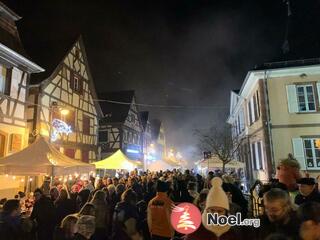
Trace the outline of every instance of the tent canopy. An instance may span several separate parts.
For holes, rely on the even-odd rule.
[[[21,175],[27,176],[40,175],[57,175],[55,176],[74,174],[75,172],[80,173],[88,173],[95,170],[94,165],[86,163],[81,162],[70,158],[66,156],[59,151],[54,147],[46,140],[42,137],[39,137],[37,140],[26,148],[18,152],[8,156],[0,159],[0,174]]]
[[[147,169],[151,171],[168,170],[172,170],[174,167],[166,162],[162,160],[158,160],[149,164],[148,165]]]
[[[120,149],[110,156],[100,161],[94,163],[96,167],[96,169],[123,169],[132,170],[138,165],[133,161],[129,160],[129,159],[125,154],[124,155]]]
[[[202,168],[208,167],[209,164],[209,168],[222,168],[223,166],[223,162],[216,156],[214,156],[209,159],[204,159],[201,161],[199,163]],[[241,162],[234,160],[233,160],[231,161],[224,166],[227,168],[234,168],[238,169],[239,168],[243,168],[245,163]]]

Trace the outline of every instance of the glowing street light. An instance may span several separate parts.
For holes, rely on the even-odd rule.
[[[68,115],[70,111],[67,109],[62,109],[64,108],[60,109],[60,110],[61,115],[65,115],[64,116]]]

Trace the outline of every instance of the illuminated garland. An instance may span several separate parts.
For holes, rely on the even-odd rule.
[[[72,131],[71,126],[66,123],[63,121],[59,119],[53,119],[52,123],[52,127],[53,129],[51,135],[51,141],[56,141],[58,139],[58,135],[62,133],[68,134],[72,133]]]

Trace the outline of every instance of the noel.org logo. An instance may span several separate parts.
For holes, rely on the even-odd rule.
[[[183,234],[190,234],[196,231],[200,226],[202,219],[201,214],[199,210],[195,205],[188,203],[182,203],[174,207],[171,214],[171,224],[176,231]],[[233,226],[253,226],[256,228],[260,227],[260,219],[241,219],[241,213],[236,213],[236,215],[230,215],[226,216],[222,215],[220,216],[216,213],[207,213],[206,218],[206,222],[202,224],[207,226],[211,225],[222,226],[228,225]]]
[[[181,203],[180,205],[174,206],[171,215],[171,223],[174,229],[178,232],[184,234],[190,234],[194,232],[200,227],[201,221],[201,214],[199,210],[195,205],[188,203]]]

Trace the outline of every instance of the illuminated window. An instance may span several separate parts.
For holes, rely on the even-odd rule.
[[[320,138],[307,138],[309,139],[304,139],[304,146],[306,165],[308,169],[310,169],[314,168],[315,169],[319,169],[320,167],[320,147],[318,143],[317,145],[317,141],[320,141]]]

